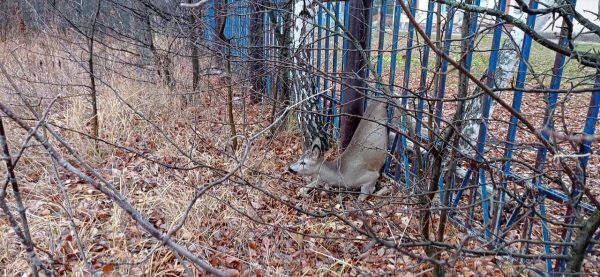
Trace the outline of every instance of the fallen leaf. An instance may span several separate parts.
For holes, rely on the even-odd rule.
[[[107,264],[102,267],[102,272],[105,273],[109,273],[113,271],[114,269],[114,265],[112,264]]]

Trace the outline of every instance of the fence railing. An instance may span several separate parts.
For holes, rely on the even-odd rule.
[[[594,71],[589,72],[576,66],[563,55],[536,44],[527,33],[521,41],[509,35],[510,26],[500,19],[483,18],[477,12],[468,15],[453,8],[430,1],[424,6],[416,7],[420,1],[410,0],[411,14],[416,15],[426,35],[436,41],[446,55],[460,60],[468,72],[483,79],[489,88],[498,88],[496,80],[506,61],[502,60],[503,40],[518,41],[518,59],[514,86],[508,91],[498,91],[498,96],[511,105],[511,109],[534,122],[539,134],[528,131],[517,117],[504,109],[492,114],[496,101],[487,94],[473,95],[476,88],[468,86],[471,98],[480,100],[479,117],[471,118],[478,126],[470,152],[455,151],[461,169],[439,180],[439,200],[448,194],[447,206],[440,200],[435,204],[439,210],[449,209],[452,221],[464,231],[479,237],[483,248],[501,250],[510,249],[521,254],[538,253],[546,265],[546,273],[564,271],[568,249],[564,244],[572,242],[576,228],[572,225],[577,217],[593,212],[595,208],[583,195],[581,186],[566,190],[558,185],[570,183],[555,164],[557,157],[573,153],[577,174],[583,181],[587,175],[589,186],[600,186],[593,178],[599,178],[598,173],[587,171],[593,146],[592,140],[579,141],[576,153],[572,152],[573,147],[552,137],[558,124],[565,130],[586,135],[595,135],[600,105],[600,76]],[[448,127],[459,103],[456,92],[466,81],[450,74],[448,61],[434,54],[415,32],[415,26],[404,18],[404,12],[396,0],[381,0],[371,7],[367,52],[376,72],[385,83],[368,81],[370,90],[386,85],[401,100],[402,106],[414,114],[416,138],[434,143],[441,129]],[[338,111],[346,89],[340,80],[344,77],[342,71],[346,65],[349,41],[331,15],[348,27],[349,5],[344,1],[329,1],[317,9],[315,23],[311,36],[312,56],[317,91],[327,91],[323,107],[329,115],[328,120],[334,128],[339,128]],[[392,145],[390,158],[385,168],[388,175],[409,188],[419,183],[408,139],[405,135],[398,135]],[[227,35],[235,39],[239,57],[247,58],[249,18],[245,1],[228,1],[236,8],[228,10],[231,21],[227,26]],[[281,8],[264,14],[264,47],[266,61],[275,61],[281,45],[275,33],[285,33],[282,18],[286,12]],[[549,149],[537,137],[554,143],[561,152],[549,154]],[[272,95],[274,76],[265,76],[266,94]],[[575,94],[565,93],[575,82],[588,90]],[[588,252],[598,256],[600,249],[593,244],[600,238],[599,232],[588,248]],[[507,243],[507,236],[521,238],[520,248]],[[535,27],[536,15],[532,14],[525,18],[527,26]],[[468,48],[463,59],[457,51],[464,40]],[[570,101],[577,102],[575,115],[568,116]],[[206,23],[213,26],[213,10],[208,12]],[[507,8],[506,0],[497,3],[501,13]],[[557,43],[567,46],[569,42],[563,35]],[[543,86],[544,91],[536,91],[532,83]],[[464,25],[465,16],[470,16],[470,25]],[[400,125],[398,130],[405,131],[406,125]],[[531,8],[536,8],[537,2],[533,1]]]

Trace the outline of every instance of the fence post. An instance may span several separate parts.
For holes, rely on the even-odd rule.
[[[353,42],[349,42],[346,55],[346,67],[343,69],[344,75],[343,83],[344,87],[344,93],[341,100],[341,113],[343,114],[341,118],[341,148],[345,149],[348,145],[360,121],[360,117],[364,111],[364,95],[361,93],[366,86],[367,66],[366,68],[367,61],[363,60],[363,55],[358,51]],[[350,0],[345,4],[349,5],[348,22],[348,32],[352,37],[357,39],[363,49],[367,50],[370,48],[367,44],[369,31],[369,27],[371,0]]]

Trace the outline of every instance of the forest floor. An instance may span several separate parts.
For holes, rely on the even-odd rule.
[[[243,276],[407,276],[427,274],[432,270],[431,264],[423,262],[424,250],[411,238],[419,238],[417,197],[382,177],[381,186],[391,187],[390,193],[381,197],[372,197],[365,203],[359,203],[354,194],[320,191],[305,199],[296,194],[303,184],[302,180],[286,172],[287,166],[301,155],[300,139],[292,121],[287,122],[273,135],[263,131],[271,122],[270,105],[248,104],[241,89],[236,90],[235,117],[242,148],[237,151],[231,151],[225,87],[222,78],[206,77],[193,105],[182,105],[180,94],[150,83],[129,81],[107,71],[103,72],[99,101],[100,141],[90,140],[89,106],[85,75],[77,62],[58,64],[53,57],[66,55],[69,50],[41,45],[31,46],[17,43],[4,45],[3,53],[13,53],[18,59],[4,57],[2,61],[28,98],[40,100],[37,110],[41,111],[58,96],[47,117],[48,126],[59,133],[102,177],[109,180],[154,226],[167,233],[184,215],[197,193],[221,177],[218,170],[235,171],[242,184],[235,178],[218,183],[202,194],[188,214],[184,225],[171,237],[220,270]],[[59,168],[55,171],[47,155],[36,143],[26,149],[17,167],[17,178],[27,211],[32,236],[42,261],[52,256],[55,270],[64,275],[88,276],[85,263],[81,261],[77,243],[83,245],[93,267],[108,275],[178,276],[183,274],[184,268],[173,254],[143,230],[110,199],[73,174]],[[456,256],[442,252],[449,276],[512,276],[526,273],[526,269],[544,270],[544,260],[531,260],[522,265],[519,260],[499,259],[493,256],[477,257]],[[7,276],[24,275],[29,269],[26,253],[5,218],[0,216],[0,274]],[[451,224],[446,227],[444,243],[477,250],[483,249],[476,239]],[[0,101],[7,103],[28,121],[33,117],[21,104],[21,100],[1,76],[0,81]],[[11,153],[17,153],[27,135],[12,122],[4,118]],[[585,118],[586,97],[567,103],[565,110],[575,119]],[[527,96],[527,116],[539,117],[543,102],[539,96]],[[404,246],[397,249],[387,248],[368,238],[366,231],[391,239]],[[587,273],[599,273],[599,257],[589,257],[583,265]],[[590,173],[598,177],[598,155],[592,157]],[[179,65],[174,69],[179,76],[188,76],[189,68]],[[506,122],[508,115],[499,110],[494,116],[496,122]],[[66,205],[72,205],[74,214],[70,217]],[[67,194],[61,193],[60,184],[66,188]],[[72,219],[77,233],[70,230]],[[196,268],[190,268],[196,274],[202,274]],[[599,182],[595,176],[590,182]]]

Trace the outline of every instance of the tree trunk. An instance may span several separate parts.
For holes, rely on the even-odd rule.
[[[223,33],[226,25],[225,23],[227,15],[227,9],[228,1],[224,0],[214,0],[215,19],[217,31],[216,29],[215,32],[217,35],[217,40],[215,44],[216,47],[214,51],[216,54],[217,59],[216,60],[216,64],[219,69],[225,69],[225,58],[227,54],[226,45],[225,47],[226,42],[221,39],[219,34]]]
[[[498,66],[495,71],[493,85],[497,88],[502,88],[509,87],[510,83],[513,79],[516,68],[520,59],[520,51],[518,51],[522,44],[524,37],[524,32],[518,28],[512,28],[510,34],[512,38],[505,39],[498,56]],[[467,140],[461,140],[460,147],[460,151],[464,154],[473,155],[474,151],[469,145],[468,141],[473,145],[477,144],[481,121],[483,120],[482,115],[483,96],[468,100],[463,119],[465,124],[461,131],[462,135]],[[492,100],[490,108],[490,115],[492,115],[496,102]],[[477,95],[483,93],[478,86],[472,94]],[[502,92],[495,92],[497,96],[501,96]],[[518,18],[523,19],[523,14],[519,14]],[[467,81],[461,79],[460,85]]]
[[[271,81],[270,88],[273,93],[271,97],[273,104],[271,108],[271,123],[275,123],[276,127],[271,128],[270,136],[274,136],[278,131],[281,124],[275,122],[276,114],[282,113],[286,106],[289,99],[290,90],[289,85],[289,77],[290,71],[289,67],[283,67],[278,69],[277,74],[274,75]],[[274,11],[279,8],[272,6],[269,1],[262,1],[268,7],[264,10],[268,10],[269,21],[271,25],[271,29],[274,33],[276,45],[275,60],[284,64],[289,62],[290,51],[292,40],[290,28],[285,28],[280,31],[279,29],[280,23]],[[283,26],[291,26],[291,11],[284,13],[281,19]],[[281,91],[277,88],[282,87]]]
[[[363,55],[357,49],[353,43],[348,43],[348,47],[346,55],[346,66],[343,70],[343,84],[344,90],[341,102],[341,131],[340,129],[341,148],[345,149],[348,145],[359,123],[364,111],[364,90],[367,86],[366,80],[367,72],[367,61],[363,60]],[[350,0],[345,4],[349,5],[348,31],[352,37],[356,38],[363,49],[367,50],[371,47],[367,45],[368,41],[371,0]]]
[[[141,37],[143,44],[140,50],[140,56],[142,59],[142,65],[149,65],[153,60],[157,76],[162,82],[167,85],[170,90],[174,90],[175,81],[172,74],[172,62],[169,56],[168,50],[163,53],[160,53],[154,41],[154,34],[152,26],[152,20],[151,16],[152,12],[144,3],[140,2],[140,10],[142,14],[142,32]],[[199,33],[194,31],[193,29],[192,34],[196,34]],[[193,57],[197,57],[199,55],[193,55]]]
[[[228,44],[227,47],[226,70],[227,76],[227,109],[228,117],[230,128],[230,136],[232,140],[232,148],[233,152],[237,151],[238,147],[238,143],[236,126],[234,117],[233,106],[233,80],[231,62],[232,57],[231,54],[231,45]]]
[[[195,94],[198,93],[198,89],[200,80],[200,64],[198,48],[195,43],[198,43],[198,33],[197,31],[198,25],[196,17],[193,11],[190,11],[189,20],[191,25],[190,44],[191,52],[192,74],[192,88],[193,90],[191,95],[183,98],[184,105],[195,102]],[[194,0],[188,0],[188,3],[192,3]]]
[[[314,25],[316,12],[314,8],[303,0],[297,0],[293,8],[295,17],[294,22],[293,45],[294,52],[293,61],[293,68],[292,91],[295,103],[299,103],[299,111],[297,114],[298,122],[302,136],[302,140],[304,149],[310,148],[313,143],[318,143],[321,147],[321,151],[326,152],[329,148],[329,142],[327,130],[324,118],[320,115],[322,111],[319,101],[321,97],[317,95],[315,79],[315,75],[310,54],[312,46],[306,46],[306,37],[310,36],[311,29]]]
[[[140,13],[141,18],[137,18],[135,26],[139,31],[135,32],[138,40],[139,40],[138,45],[139,63],[139,67],[144,68],[151,65],[156,55],[150,19],[150,12],[146,5],[142,2],[138,2],[138,9]]]
[[[99,138],[99,121],[98,117],[97,96],[97,90],[95,78],[94,67],[94,37],[95,33],[96,23],[101,7],[102,1],[99,1],[97,9],[92,21],[91,25],[91,29],[88,38],[88,70],[90,81],[90,91],[92,114],[90,121],[92,130],[90,135],[95,138]],[[97,154],[99,150],[97,140],[94,140],[94,149]]]
[[[90,92],[92,111],[91,123],[92,129],[91,135],[96,138],[99,134],[98,110],[97,107],[97,92],[94,71],[94,59],[93,45],[94,43],[93,38],[90,38],[88,42],[88,66],[90,82]]]
[[[568,276],[581,274],[581,268],[585,253],[588,246],[595,233],[600,227],[600,209],[597,209],[592,215],[589,219],[582,221],[583,226],[579,230],[575,239],[574,244],[571,250],[568,264],[565,273]]]
[[[225,64],[227,85],[227,111],[230,128],[230,137],[232,140],[232,149],[234,153],[237,150],[238,146],[237,134],[234,116],[233,107],[233,83],[232,69],[231,40],[226,37],[225,32],[225,27],[227,19],[226,15],[227,13],[227,6],[223,5],[217,10],[219,11],[221,20],[219,22],[218,29],[219,31],[218,35],[220,40],[226,48]]]

